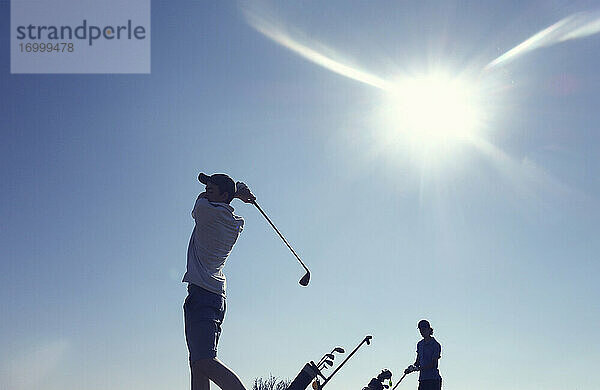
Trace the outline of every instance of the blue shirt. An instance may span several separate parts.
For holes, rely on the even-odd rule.
[[[419,381],[441,379],[441,377],[438,368],[438,360],[441,356],[441,346],[432,336],[430,340],[426,340],[424,339],[418,342],[417,347],[417,364],[420,368]]]

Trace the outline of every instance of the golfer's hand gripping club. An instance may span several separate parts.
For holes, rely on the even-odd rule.
[[[246,203],[253,203],[256,199],[256,198],[251,192],[245,183],[237,181],[236,186],[236,192],[234,196],[234,197],[239,199]]]
[[[414,365],[410,365],[404,370],[404,374],[408,374],[413,372],[415,371],[419,371],[419,368]]]

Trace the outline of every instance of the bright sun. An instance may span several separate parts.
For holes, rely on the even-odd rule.
[[[443,150],[453,149],[456,145],[472,141],[478,134],[482,124],[481,97],[475,83],[458,77],[453,78],[441,73],[434,73],[415,77],[398,79],[394,84],[394,88],[388,93],[386,100],[385,119],[386,127],[391,126],[395,137],[399,137],[409,142],[413,150],[421,153],[434,154]]]

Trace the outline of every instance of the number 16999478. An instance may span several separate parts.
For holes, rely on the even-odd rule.
[[[20,43],[19,48],[20,52],[25,53],[36,53],[40,52],[51,53],[74,52],[74,44],[62,42],[62,43],[36,43]]]

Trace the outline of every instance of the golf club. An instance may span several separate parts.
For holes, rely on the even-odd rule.
[[[330,376],[326,378],[321,371],[321,369],[312,361],[308,362],[287,388],[286,390],[305,390],[310,384],[312,382],[313,389],[318,390],[322,390],[323,388],[341,368],[364,343],[370,344],[372,337],[371,335],[367,335],[350,354],[335,370]],[[342,353],[346,351],[341,347],[335,347],[330,354],[327,354],[320,360],[319,365],[332,366],[334,361],[328,356],[333,354],[333,352]],[[320,383],[322,379],[324,383]]]
[[[334,363],[333,362],[333,358],[330,358],[326,356],[324,356],[319,362],[318,364],[317,362],[317,366],[319,369],[326,368],[328,368],[324,365],[328,362]],[[329,366],[332,366],[332,364],[329,364]]]
[[[317,367],[320,368],[326,358],[333,361],[335,358],[334,352],[340,353],[344,353],[346,351],[341,347],[336,347],[329,353],[325,354],[317,364]]]
[[[396,388],[404,378],[407,374],[405,372],[402,377],[400,379],[394,386],[392,389],[393,390],[397,389]]]
[[[341,368],[353,355],[365,342],[368,345],[370,345],[371,340],[373,336],[368,334],[346,358],[334,371],[329,377],[325,379],[323,383],[320,387],[324,387],[330,380]]]
[[[306,271],[306,274],[300,279],[299,284],[303,286],[307,286],[310,280],[310,272],[309,270],[291,246],[286,239],[280,232],[270,219],[256,202],[254,199],[252,202],[273,228],[291,251]]]

